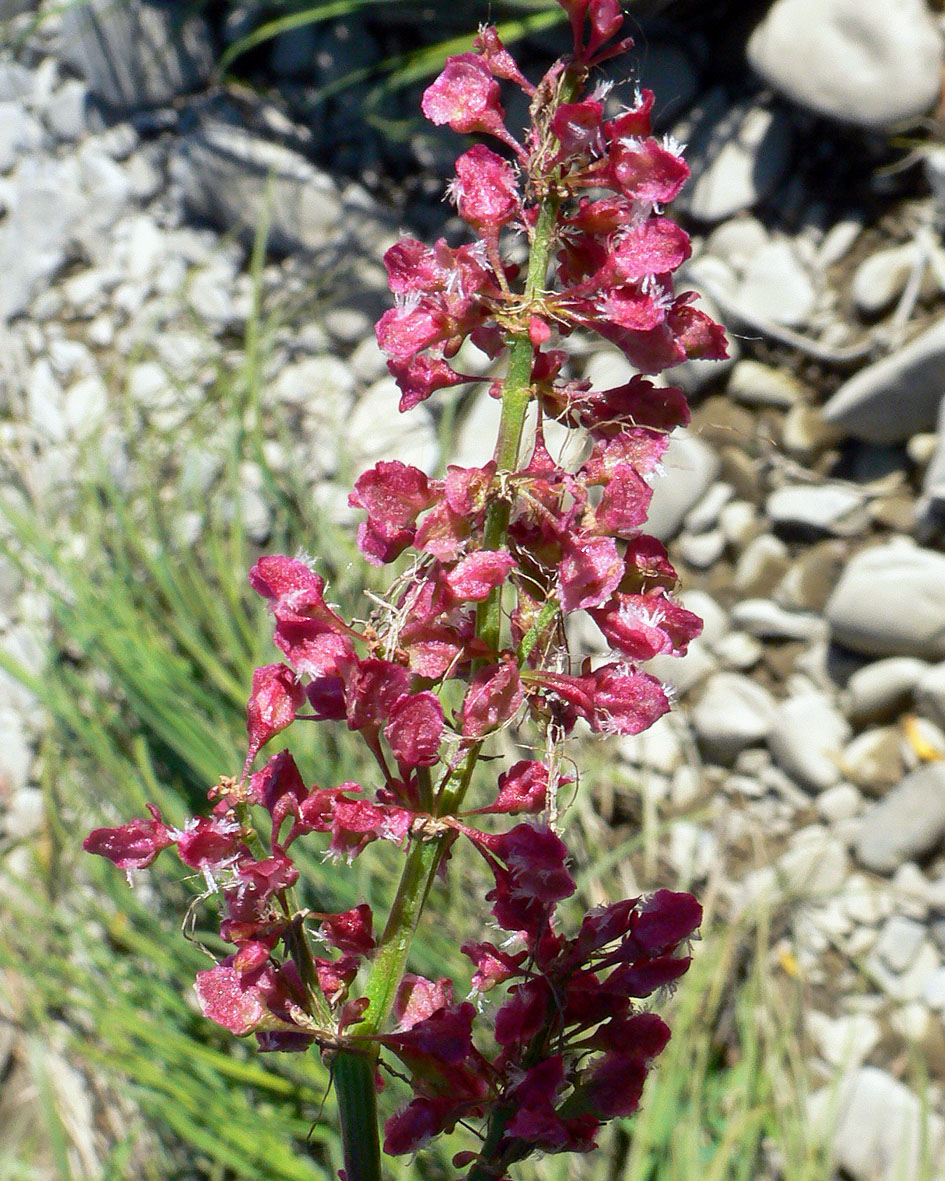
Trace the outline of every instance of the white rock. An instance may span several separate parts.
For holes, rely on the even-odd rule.
[[[716,564],[723,555],[726,544],[724,534],[718,529],[696,534],[684,532],[676,539],[676,552],[688,565],[701,570],[708,569]]]
[[[841,778],[839,763],[841,751],[851,732],[848,723],[825,696],[812,691],[786,699],[778,705],[768,738],[768,746],[778,766],[796,781],[812,791],[819,792],[835,785]]]
[[[787,409],[803,399],[804,389],[793,376],[782,369],[775,368],[750,359],[742,359],[735,364],[728,378],[727,394],[745,405],[766,406]]]
[[[933,1111],[909,1088],[877,1067],[863,1066],[843,1080],[838,1095],[832,1086],[814,1096],[812,1122],[828,1141],[835,1161],[857,1181],[892,1181],[896,1178],[919,1178],[923,1173],[923,1165],[937,1162],[945,1140],[945,1120]]]
[[[831,397],[823,408],[823,417],[826,422],[866,442],[881,444],[903,442],[918,432],[930,430],[934,426],[945,385],[945,320],[940,319],[905,346],[861,370],[843,384]]]
[[[931,974],[926,981],[921,999],[929,1008],[941,1012],[945,1012],[945,965]]]
[[[811,613],[787,610],[768,599],[745,599],[735,605],[731,614],[732,624],[756,637],[774,639],[796,639],[815,640],[823,638],[827,631],[826,625],[820,617]]]
[[[705,242],[705,250],[710,254],[726,262],[734,272],[740,275],[756,253],[767,245],[770,239],[767,229],[760,221],[749,215],[742,215],[725,221],[714,229]],[[730,286],[734,287],[734,273]]]
[[[833,896],[840,891],[848,877],[850,864],[844,844],[825,828],[815,825],[798,831],[791,837],[791,845],[778,860],[776,866],[776,877],[785,893],[790,896],[801,897]]]
[[[647,663],[647,670],[667,685],[679,697],[683,696],[717,670],[718,663],[706,645],[697,639],[690,642],[687,652],[682,658],[668,655],[655,657]]]
[[[844,697],[845,712],[852,722],[860,723],[882,719],[900,712],[908,705],[917,684],[930,667],[925,662],[912,657],[892,657],[870,663],[853,673],[848,680]]]
[[[910,656],[938,660],[945,659],[945,555],[896,541],[862,550],[850,560],[826,606],[825,612],[834,640],[857,652],[875,656]]]
[[[920,712],[940,726],[945,726],[945,662],[926,668],[915,687],[915,701]]]
[[[838,536],[852,536],[864,530],[869,523],[864,498],[858,490],[838,485],[823,485],[798,484],[783,486],[772,491],[765,503],[765,512],[776,525],[799,527],[813,532]]]
[[[903,970],[899,971],[892,970],[878,955],[875,947],[866,959],[866,969],[885,994],[894,1000],[904,1003],[917,1001],[922,995],[929,979],[941,967],[941,958],[929,940],[924,940]]]
[[[23,719],[18,712],[8,708],[0,708],[0,782],[3,786],[4,795],[8,797],[19,793],[26,788],[33,759],[33,751],[24,730]]]
[[[789,241],[778,240],[770,243],[757,252],[746,266],[743,277],[734,298],[735,303],[751,311],[754,316],[789,326],[797,326],[808,322],[816,301],[816,292],[812,281]]]
[[[860,1066],[879,1043],[881,1036],[880,1024],[870,1014],[860,1013],[842,1014],[835,1018],[814,1009],[805,1014],[805,1026],[822,1057],[834,1067],[849,1069]]]
[[[165,104],[206,81],[213,69],[214,53],[208,25],[196,15],[175,12],[176,5],[158,5],[135,2],[115,5],[111,0],[95,0],[64,9],[60,51],[67,62],[86,80],[91,91],[106,105],[124,113]]]
[[[836,119],[874,128],[883,128],[925,113],[939,97],[943,60],[942,38],[925,0],[898,0],[894,6],[883,0],[776,0],[749,38],[747,49],[749,63],[765,80],[799,104]]]
[[[881,312],[900,296],[916,263],[920,251],[914,242],[875,252],[862,262],[855,271],[851,289],[854,301],[861,312],[871,315]]]
[[[20,103],[12,101],[6,102],[0,101],[0,175],[9,172],[21,156],[38,150],[42,141],[42,129],[33,117],[25,111]]]
[[[60,442],[66,438],[67,432],[63,402],[63,392],[53,373],[49,362],[44,358],[40,358],[31,367],[28,381],[27,396],[27,411],[31,425],[47,439]]]
[[[678,431],[673,434],[663,459],[664,475],[656,480],[647,520],[647,532],[665,541],[675,536],[687,514],[701,500],[718,473],[720,462],[715,450],[694,435],[684,431]]]
[[[705,116],[695,124],[686,158],[693,171],[693,179],[682,200],[693,217],[708,222],[718,222],[742,210],[749,209],[772,192],[784,175],[792,154],[792,129],[789,119],[781,112],[753,106],[732,106],[723,95],[721,101],[707,101]]]
[[[75,160],[59,161],[38,156],[23,161],[16,173],[16,184],[8,204],[7,216],[0,225],[0,323],[25,311],[33,297],[74,253],[74,232],[85,209]]]
[[[409,415],[398,415],[399,392],[393,378],[382,379],[369,388],[355,406],[347,425],[347,438],[354,470],[359,473],[381,459],[394,459],[418,467],[429,475],[433,474],[439,461],[440,448],[434,423],[423,405],[418,406]]]
[[[723,481],[715,481],[701,501],[687,515],[685,519],[685,529],[691,533],[700,533],[713,529],[719,522],[721,510],[732,498],[735,492],[731,485]]]
[[[65,421],[70,432],[76,439],[88,438],[99,430],[108,408],[108,396],[106,388],[100,377],[96,375],[90,375],[78,380],[65,391],[64,412]]]
[[[842,782],[818,794],[816,802],[818,814],[825,820],[834,824],[857,817],[864,805],[864,797],[852,783]]]
[[[691,715],[692,725],[709,760],[729,765],[745,747],[764,741],[770,731],[775,715],[775,703],[770,693],[754,681],[735,673],[719,672],[710,678],[703,694]]]
[[[924,924],[900,915],[893,915],[884,924],[874,948],[874,952],[891,972],[902,973],[914,961],[925,938],[926,932]]]

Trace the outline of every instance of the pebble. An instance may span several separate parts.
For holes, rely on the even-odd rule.
[[[664,476],[655,482],[647,520],[647,531],[658,538],[665,541],[675,536],[687,515],[702,499],[718,474],[720,463],[715,450],[693,434],[685,431],[676,431],[663,458]]]
[[[851,783],[841,782],[820,793],[817,797],[816,805],[818,814],[828,823],[835,824],[852,819],[858,815],[863,807],[864,799],[859,790]]]
[[[865,442],[879,444],[904,442],[916,433],[929,430],[935,425],[945,383],[945,320],[939,320],[906,345],[860,371],[842,385],[823,407],[823,415],[826,422]]]
[[[706,101],[704,110],[694,122],[686,157],[694,176],[680,202],[696,220],[714,223],[751,208],[770,194],[783,178],[793,154],[793,136],[791,122],[782,111],[751,105],[731,105],[720,91],[714,91]]]
[[[780,369],[749,359],[742,359],[737,362],[730,372],[726,389],[729,396],[746,405],[787,409],[802,400],[805,395],[804,387],[790,374]]]
[[[834,640],[856,652],[873,656],[910,656],[939,660],[945,659],[945,555],[898,540],[859,551],[851,559],[826,607],[826,616]]]
[[[890,971],[899,974],[903,973],[915,959],[925,939],[926,933],[925,924],[898,914],[889,917],[883,927],[874,948],[874,953]]]
[[[647,670],[663,682],[679,697],[683,697],[718,669],[718,662],[704,643],[699,638],[690,642],[686,654],[681,657],[667,656],[658,656],[647,662]]]
[[[937,849],[945,836],[945,762],[934,762],[922,766],[909,774],[881,801],[870,808],[863,818],[861,833],[855,847],[857,859],[866,868],[880,874],[892,874],[903,862],[920,860]]]
[[[770,732],[776,713],[775,701],[769,692],[756,682],[737,673],[718,672],[709,679],[699,701],[692,710],[691,722],[707,759],[729,766],[745,747],[763,742]]]
[[[847,1070],[862,1065],[879,1043],[882,1035],[879,1022],[867,1013],[842,1014],[835,1018],[817,1010],[810,1010],[805,1014],[804,1021],[805,1028],[824,1060],[833,1066]]]
[[[393,378],[386,377],[373,384],[357,402],[347,422],[347,437],[353,470],[359,473],[381,459],[394,459],[417,467],[433,476],[439,462],[440,448],[435,425],[424,405],[417,406],[407,414],[400,415],[397,410],[400,393]]]
[[[848,680],[843,698],[844,709],[847,717],[854,725],[886,720],[899,714],[909,705],[917,684],[929,667],[925,662],[911,657],[891,657],[870,663],[855,671]]]
[[[165,104],[208,81],[214,65],[214,50],[207,22],[191,14],[174,12],[173,6],[147,4],[136,0],[118,5],[111,0],[86,0],[82,4],[69,6],[62,15],[61,53],[63,58],[87,83],[91,92],[105,105],[120,114]]]
[[[771,493],[765,503],[765,511],[775,526],[789,527],[802,530],[811,535],[824,534],[840,537],[853,536],[863,531],[869,523],[863,495],[857,489],[836,485],[795,484],[782,486]]]
[[[719,522],[721,511],[734,495],[734,490],[731,485],[723,481],[716,481],[708,490],[702,499],[686,516],[684,524],[687,531],[694,534],[705,532],[714,528]]]
[[[826,624],[821,618],[810,613],[790,611],[767,599],[754,598],[743,600],[736,604],[731,613],[732,625],[760,638],[791,640],[817,640],[826,634]]]
[[[902,733],[895,726],[865,730],[845,746],[840,761],[844,774],[871,796],[881,796],[901,780],[905,771],[902,755]]]
[[[874,315],[888,308],[902,293],[919,256],[919,250],[915,242],[875,252],[869,256],[857,267],[852,280],[851,291],[854,302],[859,310],[866,315]]]
[[[748,39],[747,52],[749,63],[765,80],[795,102],[815,112],[868,128],[881,129],[926,113],[939,97],[943,64],[942,36],[925,0],[899,0],[894,7],[883,0],[776,0]]]
[[[803,325],[808,321],[816,303],[816,292],[812,281],[791,243],[785,240],[775,240],[761,248],[748,263],[734,298],[737,305],[750,310],[753,316],[791,327]]]
[[[733,584],[741,596],[761,598],[771,593],[780,582],[790,567],[790,554],[786,543],[772,534],[762,533],[749,543],[739,558],[735,568]]]
[[[915,686],[915,704],[920,713],[930,719],[940,727],[945,727],[945,662],[925,668]]]
[[[842,1079],[839,1089],[831,1085],[813,1096],[811,1122],[828,1140],[833,1158],[856,1181],[892,1181],[896,1178],[917,1178],[923,1175],[923,1165],[936,1162],[945,1143],[945,1121],[908,1087],[877,1067],[864,1065]]]
[[[695,569],[706,570],[715,566],[723,555],[726,543],[724,535],[719,529],[695,534],[684,532],[676,540],[676,553],[689,565]]]
[[[814,792],[820,792],[835,785],[841,778],[839,762],[841,750],[850,736],[850,727],[825,696],[809,692],[786,699],[777,706],[768,737],[768,747],[778,766],[802,786]]]
[[[65,391],[64,400],[64,420],[71,435],[78,439],[90,438],[99,431],[108,409],[108,391],[98,375],[89,375],[78,380]]]
[[[15,795],[26,788],[33,759],[33,751],[24,730],[21,715],[15,710],[3,706],[0,710],[0,794]]]
[[[767,246],[770,240],[768,229],[758,220],[747,213],[725,220],[713,230],[706,240],[704,248],[707,253],[725,262],[731,268],[730,281],[726,286],[734,289],[736,276],[740,276],[757,252]],[[758,362],[749,362],[752,366]]]
[[[822,826],[813,825],[793,833],[789,847],[778,859],[775,869],[775,877],[783,893],[790,897],[813,897],[834,896],[841,888],[849,875],[849,859],[843,843]]]
[[[20,157],[39,148],[42,138],[42,129],[36,121],[17,101],[0,102],[0,175],[7,173],[12,169]]]

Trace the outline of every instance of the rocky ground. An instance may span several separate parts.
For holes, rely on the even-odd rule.
[[[679,697],[679,711],[619,751],[649,804],[676,818],[665,851],[669,865],[736,911],[775,898],[792,914],[775,954],[810,987],[804,1034],[814,1080],[813,1113],[832,1104],[838,1071],[843,1077],[832,1147],[839,1168],[856,1181],[912,1177],[921,1131],[945,1152],[945,575],[945,285],[942,7],[919,0],[776,0],[730,31],[674,23],[673,4],[657,5],[640,38],[639,76],[658,93],[661,128],[685,143],[694,179],[675,211],[695,236],[687,277],[730,330],[732,360],[667,374],[692,396],[693,425],[673,441],[651,511],[654,532],[669,541],[689,605],[707,620],[704,634],[683,660],[654,662]],[[278,302],[285,320],[269,374],[267,412],[291,425],[297,451],[277,461],[298,464],[324,510],[344,518],[344,489],[333,480],[348,455],[357,468],[383,454],[433,470],[441,457],[436,422],[423,405],[402,420],[370,326],[388,298],[379,255],[400,227],[427,234],[448,216],[438,199],[453,146],[422,128],[397,145],[359,120],[358,96],[348,91],[313,121],[313,89],[398,44],[419,6],[282,38],[267,52],[268,96],[213,80],[221,41],[241,34],[237,17],[215,35],[201,18],[175,25],[168,5],[74,8],[36,24],[30,0],[0,0],[7,47],[0,54],[0,480],[66,512],[79,464],[94,440],[120,478],[127,430],[182,431],[220,366],[235,365],[253,302],[247,250],[264,216],[273,253],[263,272],[264,299]],[[37,720],[23,689],[0,672],[0,774],[6,835],[27,836],[40,814],[33,764]],[[0,558],[0,647],[25,663],[38,661],[47,617],[40,594]],[[485,397],[459,407],[454,454],[458,462],[482,462],[490,449],[497,404]],[[616,385],[628,372],[621,356],[579,341],[578,367],[598,384]],[[255,542],[265,543],[270,523],[257,472],[246,469],[243,518]],[[900,1080],[916,1047],[930,1076],[923,1095]],[[213,488],[217,458],[209,454],[190,475]],[[619,794],[602,802],[617,822],[633,807]],[[181,519],[180,536],[197,538],[201,520]],[[538,56],[558,31],[532,39]]]

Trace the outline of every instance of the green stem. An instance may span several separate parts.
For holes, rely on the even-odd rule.
[[[369,1002],[362,1019],[346,1033],[365,1038],[378,1033],[386,1022],[407,964],[410,945],[450,834],[430,839],[413,839],[390,913],[363,994]],[[342,1052],[335,1059],[335,1076],[348,1181],[381,1181],[376,1105],[372,1081],[376,1048],[371,1055]],[[526,331],[509,337],[510,362],[502,393],[502,410],[494,461],[500,478],[517,470],[524,423],[531,396],[531,370],[534,350]],[[543,291],[552,250],[558,199],[549,197],[542,202],[534,229],[524,295],[526,306]],[[512,508],[509,498],[494,498],[486,512],[482,548],[495,551],[504,543]],[[463,763],[451,779],[457,786],[451,791],[443,790],[438,812],[457,811],[468,788],[481,747],[478,742],[469,749]],[[476,632],[496,652],[501,636],[501,592],[497,589],[477,611]]]
[[[381,1181],[380,1153],[373,1059],[361,1054],[341,1050],[334,1059],[332,1073],[338,1101],[345,1168],[348,1181]]]

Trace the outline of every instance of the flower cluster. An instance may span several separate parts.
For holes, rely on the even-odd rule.
[[[660,212],[689,175],[676,146],[650,134],[651,93],[608,117],[605,86],[584,93],[591,69],[626,47],[617,0],[559,0],[572,22],[574,49],[532,86],[491,28],[481,29],[473,51],[453,57],[423,96],[423,111],[434,123],[490,138],[460,155],[449,192],[476,241],[458,246],[403,238],[384,257],[395,302],[376,327],[406,412],[438,391],[477,380],[451,364],[466,339],[506,369],[489,390],[503,405],[494,458],[476,467],[449,466],[441,479],[396,460],[381,461],[358,478],[349,500],[362,514],[358,548],[377,567],[401,560],[388,597],[368,620],[347,622],[326,600],[324,580],[302,559],[264,555],[250,571],[250,584],[268,603],[282,660],[255,670],[247,712],[248,750],[241,776],[214,786],[212,813],[173,830],[158,814],[90,834],[84,846],[132,873],[170,846],[222,896],[221,935],[235,951],[196,979],[204,1014],[239,1036],[253,1032],[264,1050],[300,1050],[312,1045],[376,1065],[383,1050],[407,1068],[414,1099],[386,1125],[386,1151],[411,1152],[459,1121],[482,1120],[484,1144],[456,1161],[474,1178],[496,1177],[533,1151],[588,1151],[602,1122],[635,1109],[649,1063],[670,1036],[662,1021],[636,1003],[686,971],[685,945],[701,921],[695,899],[666,891],[591,910],[572,939],[559,932],[555,907],[576,890],[555,820],[563,741],[577,725],[604,734],[637,734],[670,708],[663,685],[638,665],[657,654],[682,654],[702,623],[673,598],[676,575],[663,546],[643,530],[669,432],[689,419],[683,393],[645,378],[692,357],[724,357],[723,331],[673,288],[672,273],[689,256],[688,236]],[[407,972],[408,947],[432,882],[460,839],[470,842],[488,864],[492,920],[509,935],[501,946],[472,940],[462,948],[474,965],[473,994],[504,988],[504,1000],[492,1009],[492,1041],[473,1040],[475,1006],[454,1003],[451,980],[429,981]],[[351,860],[378,838],[403,846],[408,865],[381,937],[366,904],[340,914],[314,913],[297,905],[292,845],[322,833],[330,854]],[[373,784],[309,785],[285,749],[254,772],[255,757],[270,740],[297,721],[342,723],[363,740],[378,770]],[[575,330],[598,333],[621,350],[640,373],[617,388],[599,390],[569,374],[566,339]],[[497,776],[491,798],[471,808],[466,800],[480,754],[501,731],[532,724],[543,758],[520,759]],[[587,612],[612,652],[602,663],[571,656],[565,623],[575,612]],[[520,87],[530,98],[531,127],[520,142],[505,125],[501,84]],[[548,450],[543,424],[549,419],[569,430],[578,459],[567,464]],[[523,234],[529,245],[527,269],[507,257]],[[527,413],[535,416],[533,442],[520,455]],[[496,832],[496,816],[525,818]]]

